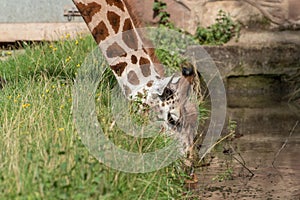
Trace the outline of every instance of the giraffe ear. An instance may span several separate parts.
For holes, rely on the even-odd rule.
[[[154,82],[154,83],[150,91],[153,94],[157,94],[161,96],[163,93],[166,87],[172,82],[174,75],[173,76],[164,78],[165,79],[159,79],[158,81]]]

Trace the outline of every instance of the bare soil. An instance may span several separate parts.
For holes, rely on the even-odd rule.
[[[300,200],[300,125],[299,116],[291,114],[287,116],[285,113],[293,113],[285,107],[278,107],[267,113],[262,109],[248,109],[250,110],[241,109],[233,112],[229,111],[229,115],[237,120],[239,126],[244,126],[237,129],[237,134],[242,137],[221,143],[205,160],[206,166],[198,168],[197,175],[200,182],[196,185],[191,185],[195,195],[195,199],[219,200],[222,199],[241,199],[246,200],[255,199],[270,200],[274,199],[295,200]],[[278,112],[278,116],[273,114]],[[260,120],[255,122],[255,118]],[[241,121],[246,124],[242,125]],[[260,116],[264,117],[262,120]]]

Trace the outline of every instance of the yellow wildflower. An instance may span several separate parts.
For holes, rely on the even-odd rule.
[[[70,33],[66,34],[65,38],[67,39],[70,38],[71,35],[69,34]]]
[[[12,52],[11,51],[7,51],[6,54],[7,55],[12,55]]]
[[[68,57],[67,57],[65,61],[68,62],[72,59],[71,58],[70,56]]]
[[[79,45],[77,44],[79,43],[77,39],[75,42],[75,45]]]
[[[28,103],[25,104],[24,105],[23,103],[22,108],[26,108],[30,107],[30,104]]]
[[[63,128],[60,128],[57,130],[61,132],[64,131],[64,128],[62,127]]]
[[[79,68],[81,65],[78,63],[76,66]]]

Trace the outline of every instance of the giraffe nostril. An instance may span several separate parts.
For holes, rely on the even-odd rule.
[[[176,110],[173,110],[169,112],[167,117],[168,121],[171,125],[178,125],[179,123],[179,114],[180,113],[176,112]]]
[[[172,125],[176,125],[176,123],[175,118],[174,120],[169,112],[167,118],[169,123]]]

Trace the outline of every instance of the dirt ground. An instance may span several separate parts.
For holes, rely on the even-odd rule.
[[[300,200],[300,122],[298,117],[280,117],[256,112],[255,116],[247,114],[241,118],[245,124],[244,127],[237,130],[241,135],[231,141],[227,141],[217,147],[205,160],[206,165],[198,168],[197,173],[199,181],[197,185],[192,185],[195,196],[196,197],[192,199],[218,200],[225,199],[250,200],[254,199],[269,200],[277,199],[292,200]],[[293,127],[297,124],[296,128],[292,131]],[[263,118],[258,118],[262,114]],[[289,111],[283,108],[283,110]]]

